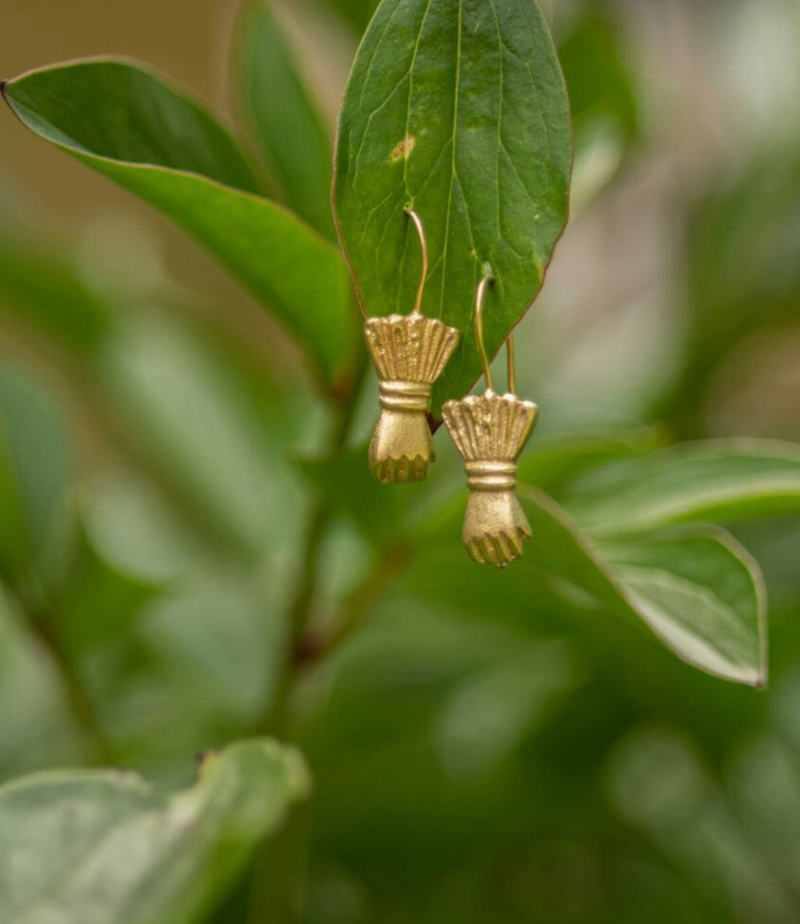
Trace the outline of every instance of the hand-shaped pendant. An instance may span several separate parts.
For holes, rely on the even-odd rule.
[[[434,458],[432,440],[427,418],[433,385],[443,371],[459,341],[459,332],[437,319],[425,317],[421,312],[423,294],[428,270],[428,253],[423,224],[416,212],[408,210],[406,214],[413,222],[419,236],[422,253],[422,270],[414,308],[410,314],[368,318],[365,327],[365,337],[379,380],[380,413],[369,449],[370,466],[378,480],[383,484],[421,481],[426,478],[428,465]]]
[[[462,537],[468,552],[475,561],[502,567],[522,556],[524,540],[531,538],[530,528],[516,493],[517,460],[532,432],[538,413],[536,405],[510,394],[500,396],[490,391],[482,395],[449,402],[443,406],[444,420],[456,446],[464,459],[468,486],[470,490]]]
[[[399,315],[371,318],[366,322],[365,336],[379,379],[380,414],[369,449],[370,465],[378,480],[384,483],[421,481],[425,479],[429,462],[434,456],[427,416],[433,384],[440,375],[458,343],[459,335],[456,329],[445,326],[441,321],[413,313],[407,316]]]

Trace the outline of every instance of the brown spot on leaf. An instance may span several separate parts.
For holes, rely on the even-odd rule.
[[[410,157],[415,145],[415,137],[408,135],[396,145],[391,154],[391,162],[395,163],[402,159],[406,160]]]

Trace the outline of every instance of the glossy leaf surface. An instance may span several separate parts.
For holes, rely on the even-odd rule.
[[[426,0],[383,0],[371,21],[355,61],[340,118],[336,160],[335,204],[341,237],[368,316],[410,311],[420,272],[420,254],[413,227],[404,217],[404,208],[413,207],[423,219],[429,240],[431,262],[423,311],[460,329],[463,339],[434,392],[433,410],[436,415],[445,399],[463,396],[480,373],[471,323],[476,286],[483,273],[490,270],[496,281],[487,303],[485,330],[488,351],[494,353],[534,300],[566,220],[571,162],[571,134],[565,86],[548,29],[533,0],[461,0],[437,4]]]
[[[596,533],[619,534],[684,522],[735,521],[800,511],[800,452],[793,444],[765,441],[732,440],[685,445],[642,456],[615,469],[597,486],[576,492],[567,500],[567,506],[582,525]]]

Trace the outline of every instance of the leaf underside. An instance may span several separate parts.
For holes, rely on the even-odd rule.
[[[20,120],[34,132],[161,210],[200,242],[299,338],[324,380],[335,380],[350,360],[355,335],[346,270],[338,250],[288,210],[261,196],[261,185],[231,135],[200,104],[180,93],[155,74],[130,62],[111,58],[71,62],[30,72],[3,84],[3,96]]]

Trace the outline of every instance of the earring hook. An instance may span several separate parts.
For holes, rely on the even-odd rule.
[[[487,289],[494,281],[492,275],[485,275],[479,283],[476,295],[475,310],[475,336],[476,346],[483,369],[488,391],[493,391],[493,382],[490,364],[485,347],[483,328],[483,316],[484,302]]]
[[[424,291],[428,273],[429,261],[427,242],[423,223],[418,214],[412,208],[406,208],[405,213],[413,222],[418,235],[421,249],[422,264],[420,281],[418,287],[412,315],[419,315],[422,311],[422,303]]]
[[[476,345],[482,366],[488,392],[493,392],[493,381],[490,364],[485,346],[483,327],[483,314],[486,291],[494,282],[494,278],[487,274],[482,278],[477,290],[475,308],[475,335]],[[510,394],[516,395],[516,372],[515,349],[513,333],[510,333],[507,340],[508,389]]]
[[[511,395],[517,396],[516,383],[515,352],[514,335],[510,333],[507,340],[507,356],[508,378],[508,388]]]

